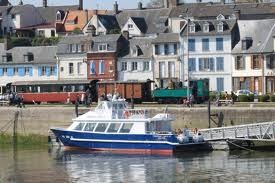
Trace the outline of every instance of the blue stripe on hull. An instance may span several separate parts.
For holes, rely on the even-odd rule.
[[[126,134],[100,134],[80,132],[69,131],[56,129],[51,129],[56,136],[60,139],[64,146],[75,147],[85,148],[90,149],[141,149],[164,150],[173,150],[178,142],[176,138],[173,134],[161,135],[146,134],[142,135]]]

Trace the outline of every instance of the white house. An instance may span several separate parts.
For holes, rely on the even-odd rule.
[[[147,25],[144,18],[142,17],[129,17],[126,23],[121,30],[122,34],[125,31],[129,32],[129,36],[131,37],[136,36],[144,36],[145,32],[146,34],[147,29]]]
[[[186,81],[194,79],[207,78],[209,79],[210,83],[209,89],[212,91],[232,91],[232,58],[231,53],[233,40],[231,35],[235,32],[236,19],[226,19],[222,16],[218,16],[217,20],[196,20],[190,21],[184,30],[182,42],[183,46],[183,59],[182,70],[184,71],[182,81]]]
[[[153,80],[153,69],[154,67],[152,57],[152,49],[151,44],[152,38],[144,37],[137,37],[129,40],[129,53],[123,57],[119,57],[117,62],[118,72],[118,80],[121,81],[145,81],[148,79]]]

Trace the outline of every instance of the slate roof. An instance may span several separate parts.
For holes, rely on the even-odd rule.
[[[274,35],[274,31],[275,19],[267,19],[265,20],[242,20],[238,21],[238,26],[240,38],[239,42],[236,44],[232,51],[232,53],[238,54],[239,53],[248,53],[246,54],[253,53],[260,53],[264,52],[273,51],[273,40],[269,40],[272,35]],[[246,38],[247,37],[248,37],[252,38],[253,42],[252,41],[252,46],[247,49],[249,50],[242,50],[242,40]]]
[[[146,37],[135,37],[129,40],[129,47],[130,49],[128,54],[121,58],[128,59],[137,59],[135,58],[144,59],[150,59],[152,55],[152,48],[151,44],[152,42],[152,38]],[[133,56],[131,53],[132,49],[140,49],[137,56]]]
[[[195,26],[196,32],[193,33],[188,30],[189,36],[206,36],[224,35],[230,35],[236,25],[236,19],[226,19],[224,20],[198,20],[190,21],[189,23],[189,27],[191,24],[195,24]],[[219,23],[223,23],[223,30],[222,32],[218,32],[217,30],[217,26]],[[205,24],[208,23],[209,25],[209,32],[203,32],[203,25]],[[186,25],[183,31],[183,35],[187,36],[187,28]]]
[[[58,44],[57,45],[57,54],[66,54],[68,50],[66,49],[68,49],[68,45],[71,44],[77,44],[90,42],[90,45],[92,41],[92,37],[87,35],[67,35],[69,36],[65,36],[61,37],[61,38]],[[78,56],[79,54],[75,53],[71,54],[70,52],[70,54],[74,56],[74,55]],[[82,56],[84,54],[82,53],[81,53]]]
[[[154,43],[175,43],[179,42],[179,33],[162,33],[158,35],[157,38],[156,38],[151,42]]]
[[[35,6],[28,4],[24,5],[19,5],[6,7],[8,8],[8,14],[23,14],[27,12],[34,12],[36,11],[38,15],[39,13],[36,8]]]
[[[145,21],[147,26],[147,30],[146,32],[147,34],[162,33],[166,31],[168,29],[166,25],[171,9],[159,8],[161,9],[147,9],[137,10],[139,9],[131,10],[124,10],[120,12],[116,15],[117,19],[118,22],[121,28],[123,28],[130,16],[131,17],[136,17],[143,18]]]
[[[241,13],[240,19],[259,19],[275,17],[275,6],[270,3],[247,3],[235,4],[207,3],[192,3],[188,4],[184,4],[173,8],[171,12],[170,17],[178,17],[181,15],[185,16],[193,17],[205,19],[209,19],[214,18],[220,14],[222,14],[227,17],[233,14],[235,10],[240,10],[240,15]]]
[[[144,18],[142,17],[131,17],[131,18],[136,25],[142,33],[146,33],[147,29],[148,28]]]
[[[107,52],[116,52],[118,49],[118,41],[121,37],[121,35],[119,34],[109,34],[105,35],[102,35],[96,36],[92,38],[92,52],[98,52],[98,46],[102,44],[107,44]]]
[[[9,63],[3,63],[1,60],[0,64],[6,64],[4,65],[11,64],[34,64],[32,63],[39,64],[51,64],[56,63],[56,59],[55,59],[57,48],[56,46],[39,46],[35,47],[15,47],[7,51],[1,49],[1,56],[6,55],[6,53],[11,53],[13,58],[13,62]],[[31,53],[34,55],[34,61],[32,62],[25,62],[24,59],[24,55],[28,55],[26,54]]]
[[[56,6],[40,7],[36,7],[40,14],[46,22],[55,22],[56,18],[56,13],[58,10],[66,12],[66,11],[71,10],[77,10],[79,7],[79,5],[74,5],[70,6]]]
[[[98,17],[98,19],[103,25],[107,30],[118,29],[120,29],[119,25],[115,16],[111,15],[97,15]]]

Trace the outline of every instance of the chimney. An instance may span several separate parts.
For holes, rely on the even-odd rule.
[[[138,9],[141,10],[144,8],[141,6],[143,6],[142,2],[138,2]]]
[[[47,0],[43,0],[43,7],[47,7]]]
[[[179,4],[178,3],[177,1],[179,0],[165,0],[163,1],[164,5],[164,8],[170,8],[175,7]]]
[[[234,10],[234,14],[237,20],[241,19],[240,18],[240,10]]]
[[[127,40],[129,40],[129,32],[127,31],[123,31],[122,36],[123,34],[123,37]]]
[[[83,10],[83,0],[79,0],[79,10]]]
[[[118,14],[118,5],[117,1],[115,1],[114,5],[113,9],[114,7],[113,12],[114,10],[114,14]]]

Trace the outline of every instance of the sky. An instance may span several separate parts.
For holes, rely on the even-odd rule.
[[[84,9],[113,9],[113,5],[115,1],[115,0],[83,0],[84,4]],[[119,9],[128,9],[137,8],[137,5],[139,1],[143,2],[144,6],[151,0],[116,0],[117,1],[119,5]],[[60,5],[71,5],[78,4],[79,0],[48,0],[48,4],[49,6]],[[42,6],[42,4],[43,0],[23,0],[23,3],[26,4],[33,4],[36,6]],[[13,5],[17,5],[19,1],[20,0],[9,0]]]

